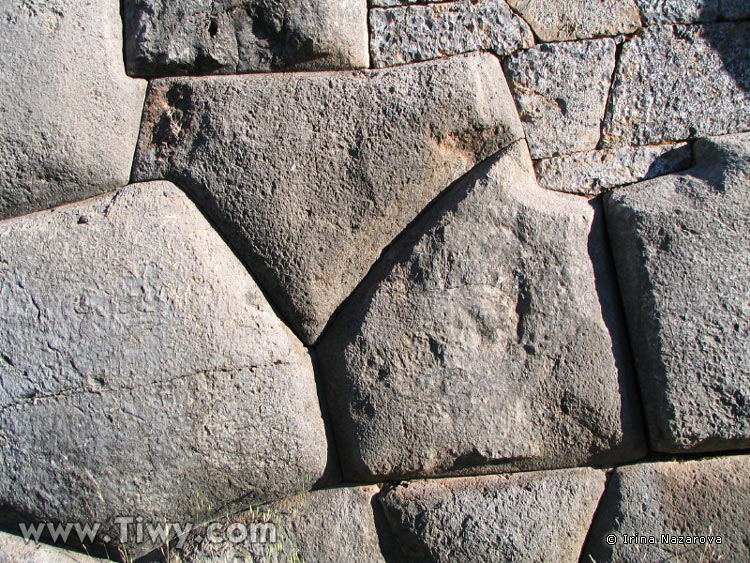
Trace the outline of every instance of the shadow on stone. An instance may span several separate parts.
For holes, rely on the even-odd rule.
[[[602,313],[603,320],[610,335],[612,344],[612,351],[618,375],[619,390],[622,401],[621,415],[622,429],[630,429],[639,436],[630,436],[632,444],[639,443],[647,446],[647,435],[642,405],[624,311],[622,299],[612,255],[604,211],[600,199],[594,199],[589,202],[594,211],[594,218],[588,241],[588,249],[594,272],[594,282]],[[645,456],[648,448],[642,447],[641,456]]]
[[[704,38],[717,52],[725,69],[732,77],[738,86],[746,92],[750,92],[750,28],[747,24],[724,22],[704,25]],[[743,16],[750,17],[750,8],[740,6],[740,2],[744,4],[747,0],[723,0],[721,4],[721,17],[729,19],[738,19],[744,9],[747,13]]]
[[[378,537],[379,545],[383,558],[386,563],[400,563],[406,560],[406,557],[392,530],[389,525],[384,511],[380,503],[379,497],[382,492],[372,497],[371,504],[373,515]]]

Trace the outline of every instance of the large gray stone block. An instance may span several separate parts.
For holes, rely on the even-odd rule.
[[[608,224],[626,310],[652,443],[656,450],[669,452],[732,449],[750,446],[750,293],[750,134],[698,141],[695,145],[697,167],[681,174],[654,179],[612,192],[605,200]]]
[[[587,468],[512,475],[408,482],[389,489],[379,497],[384,507],[386,516],[407,556],[404,560],[416,563],[526,562],[548,561],[577,563],[597,504],[604,490],[605,479],[604,472]]]
[[[547,189],[583,195],[598,195],[613,188],[680,171],[689,168],[692,163],[692,151],[689,143],[671,143],[659,145],[630,147],[590,151],[540,160],[535,163],[535,169],[540,184]]]
[[[750,22],[685,26],[681,25],[652,27],[624,45],[616,73],[609,107],[603,128],[602,142],[604,147],[661,143],[665,141],[676,141],[709,135],[719,135],[750,130]]]
[[[533,36],[527,24],[511,11],[504,0],[460,0],[455,2],[421,5],[412,5],[387,9],[373,9],[369,11],[370,33],[370,48],[374,67],[382,67],[427,60],[478,50],[488,50],[502,56],[534,44]]]
[[[224,74],[264,71],[362,68],[369,66],[366,0],[213,0],[123,0],[124,13],[127,69],[131,75],[151,77],[177,75]]]
[[[503,64],[518,107],[532,158],[543,158],[595,149],[600,139],[601,123],[605,113],[612,75],[615,64],[615,42],[610,39],[582,41],[540,45],[508,57]]]
[[[544,42],[583,39],[632,33],[639,29],[641,24],[639,9],[634,0],[508,0],[508,4],[527,21],[536,35]]]
[[[735,456],[708,460],[643,464],[617,468],[611,475],[594,520],[581,560],[601,562],[672,561],[706,562],[750,560],[750,528],[746,525],[750,519],[750,456]]]
[[[475,55],[382,71],[157,80],[152,83],[135,163],[135,179],[169,178],[190,191],[233,244],[292,327],[310,344],[315,340],[338,305],[348,296],[386,246],[436,195],[481,160],[524,134],[499,63],[492,55]]]
[[[56,0],[42,1],[3,2],[0,12],[0,151],[0,218],[18,215],[84,198],[128,184],[146,87],[146,82],[126,77],[122,57],[122,24],[117,0]]]
[[[0,505],[20,515],[21,520],[101,523],[100,540],[106,533],[116,548],[122,542],[136,556],[154,546],[120,536],[116,516],[141,516],[145,522],[195,522],[242,497],[244,502],[262,502],[306,490],[323,476],[327,458],[327,445],[310,358],[302,345],[276,316],[249,274],[188,198],[171,183],[130,185],[112,195],[0,223],[0,450],[4,467],[0,475]]]
[[[519,141],[465,178],[391,246],[329,326],[317,348],[346,479],[367,480],[549,468],[592,463],[614,463],[640,457],[644,450],[631,384],[627,352],[601,224],[586,200],[543,190],[536,185],[525,141]]]
[[[216,522],[213,537],[227,537],[232,526],[239,524],[252,531],[254,524],[267,522],[273,526],[273,539],[268,529],[263,539],[258,528],[257,539],[274,540],[262,542],[212,542],[205,528],[198,528],[188,536],[179,554],[179,561],[186,563],[253,561],[308,561],[318,563],[338,563],[342,562],[383,563],[387,561],[400,561],[404,558],[392,559],[400,554],[396,545],[389,546],[390,537],[376,497],[380,488],[372,486],[334,488],[298,495],[278,502],[244,511]],[[268,556],[276,552],[276,560]]]

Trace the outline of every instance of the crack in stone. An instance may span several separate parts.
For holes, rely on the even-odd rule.
[[[35,391],[29,396],[6,405],[0,407],[0,413],[19,407],[23,407],[30,404],[34,405],[37,401],[89,394],[101,395],[107,393],[118,393],[124,391],[131,391],[135,389],[153,386],[166,385],[176,381],[203,376],[237,372],[248,370],[252,372],[280,365],[292,365],[285,361],[279,360],[270,363],[260,364],[249,364],[237,367],[225,366],[212,369],[201,370],[186,374],[182,374],[168,378],[149,381],[138,385],[125,385],[109,387],[99,389],[91,388],[70,388],[51,393],[37,395]],[[4,361],[10,363],[5,355],[1,355]],[[104,379],[93,376],[98,382]]]

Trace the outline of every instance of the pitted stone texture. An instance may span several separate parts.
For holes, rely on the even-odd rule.
[[[603,129],[602,146],[654,144],[666,141],[676,141],[708,135],[719,135],[750,130],[750,22],[738,23],[722,23],[688,26],[677,25],[648,28],[644,33],[624,45],[618,66],[612,94]]]
[[[550,561],[577,563],[597,504],[604,490],[605,479],[604,472],[587,468],[512,475],[409,482],[390,489],[380,496],[387,518],[407,556],[404,560],[416,563],[468,563],[478,561],[503,561],[526,562]]]
[[[719,16],[719,0],[636,0],[641,10],[646,25],[653,25],[679,23],[691,23],[715,21]]]
[[[124,12],[127,68],[131,75],[148,77],[205,74],[227,74],[264,71],[340,69],[368,67],[369,62],[366,0],[200,0],[124,0]]]
[[[684,173],[643,182],[611,193],[606,201],[607,217],[628,320],[653,448],[661,452],[706,451],[750,447],[750,237],[750,134],[698,141],[695,145],[697,166]]]
[[[225,536],[227,527],[236,523],[245,524],[249,530],[257,522],[269,522],[275,526],[275,537],[267,536],[270,542],[242,545],[229,542],[211,542],[205,528],[197,528],[189,535],[179,553],[179,561],[186,563],[201,563],[205,561],[271,561],[265,558],[270,549],[278,553],[278,561],[307,561],[319,563],[338,563],[346,561],[369,563],[383,563],[402,559],[386,559],[381,551],[381,544],[387,538],[380,538],[378,528],[385,525],[381,509],[374,497],[380,492],[377,486],[333,488],[300,495],[238,514],[217,522],[216,534],[220,537]],[[394,547],[386,554],[397,555],[393,551]]]
[[[382,71],[162,80],[153,82],[133,173],[137,179],[169,178],[188,189],[229,238],[293,328],[310,344],[317,338],[334,310],[363,277],[383,248],[439,193],[482,159],[524,134],[497,58],[479,54]]]
[[[0,563],[104,563],[103,559],[95,559],[80,553],[51,546],[33,541],[28,542],[21,537],[0,532]]]
[[[461,0],[457,2],[406,6],[387,9],[372,9],[369,14],[370,28],[370,48],[374,67],[382,67],[427,60],[478,50],[488,50],[502,56],[534,44],[532,33],[527,24],[510,10],[503,0]]]
[[[740,19],[750,16],[750,4],[745,0],[637,0],[646,25],[681,23],[711,22],[721,18],[729,20]]]
[[[610,39],[540,45],[509,57],[505,60],[504,67],[518,107],[532,158],[541,158],[595,149],[600,139],[601,123],[605,113],[612,75],[615,64],[615,42]]]
[[[579,198],[542,190],[534,183],[532,166],[524,141],[520,141],[464,179],[392,245],[329,326],[317,349],[346,479],[367,480],[549,468],[591,463],[613,463],[639,457],[643,452],[641,431],[634,413],[624,331],[619,331],[617,304],[601,226],[589,204]]]
[[[692,151],[690,145],[685,143],[668,144],[592,151],[540,160],[535,163],[535,169],[540,184],[547,189],[583,195],[597,195],[616,187],[687,169],[692,163]]]
[[[508,0],[509,6],[519,13],[543,42],[585,39],[631,33],[639,29],[641,24],[639,9],[634,0]]]
[[[0,137],[0,218],[23,214],[111,190],[128,183],[147,83],[126,76],[122,60],[122,26],[117,2],[109,0],[56,0],[40,1],[4,2],[0,12]]]
[[[310,359],[302,345],[278,319],[247,272],[186,196],[170,183],[131,185],[113,195],[0,223],[0,450],[5,468],[0,475],[0,504],[32,520],[103,523],[100,538],[110,529],[112,538],[119,538],[116,515],[141,515],[146,522],[191,522],[241,497],[252,502],[277,498],[310,488],[325,472],[327,446]],[[128,545],[130,554],[143,554],[149,544]]]
[[[585,546],[581,561],[750,561],[750,528],[746,525],[750,519],[750,456],[735,456],[707,460],[643,464],[617,468],[610,477]],[[695,536],[721,536],[721,543],[672,543],[671,537],[695,538]],[[654,536],[655,544],[624,544],[623,536]],[[614,545],[608,545],[605,538],[614,533],[617,541]],[[663,542],[662,533],[668,537]]]

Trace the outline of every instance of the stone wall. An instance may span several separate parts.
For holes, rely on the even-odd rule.
[[[331,0],[6,0],[0,7],[0,446],[0,561],[91,561],[93,557],[180,561],[719,561],[750,561],[750,291],[750,2],[733,0]],[[97,524],[91,538],[58,537],[48,525]],[[261,523],[274,528],[271,540],[231,536]],[[163,537],[136,532],[136,525],[174,524]],[[18,538],[31,525],[45,524],[37,543]]]

